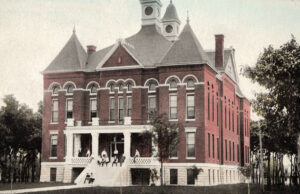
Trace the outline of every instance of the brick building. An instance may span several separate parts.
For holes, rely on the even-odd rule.
[[[115,44],[97,51],[95,46],[87,46],[87,52],[81,45],[74,31],[71,37],[58,55],[44,71],[44,103],[41,182],[51,181],[83,183],[87,173],[93,173],[95,184],[107,186],[149,184],[150,169],[159,169],[160,165],[153,153],[151,139],[143,139],[140,135],[143,131],[151,129],[148,112],[155,111],[159,114],[166,113],[171,121],[183,124],[179,131],[179,143],[177,151],[164,166],[163,173],[165,184],[194,185],[207,185],[237,183],[242,180],[237,167],[249,164],[249,144],[250,104],[240,90],[238,75],[236,71],[235,52],[233,48],[224,49],[224,35],[215,35],[216,45],[215,50],[204,50],[194,33],[188,19],[180,33],[181,22],[174,5],[171,0],[163,17],[160,16],[162,5],[160,0],[140,0],[142,11],[142,26],[138,33],[126,39],[117,40]],[[124,164],[120,167],[111,165],[114,156],[125,156]],[[103,167],[96,163],[103,153],[107,155],[109,165]],[[194,179],[190,169],[194,165],[205,170]],[[138,151],[140,156],[134,159]]]

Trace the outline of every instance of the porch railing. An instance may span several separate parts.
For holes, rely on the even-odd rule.
[[[129,158],[129,165],[156,165],[160,163],[158,161],[157,158],[149,157],[136,157],[138,158],[133,159],[135,158]]]
[[[92,159],[91,157],[73,157],[71,160],[72,164],[81,164],[85,165],[90,163]]]

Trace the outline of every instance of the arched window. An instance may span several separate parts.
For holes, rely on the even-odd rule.
[[[127,83],[126,88],[127,88],[127,92],[131,92],[132,90],[132,85],[133,87],[132,83]]]
[[[91,90],[89,91],[93,94],[97,93],[97,86],[94,84],[92,84],[89,89]]]
[[[194,88],[195,86],[195,80],[191,78],[187,80],[187,88]]]
[[[119,88],[119,92],[123,92],[124,86],[123,84],[120,84],[118,90]]]
[[[67,85],[66,90],[67,88],[67,93],[69,94],[73,94],[74,86],[70,84],[71,85]]]
[[[52,94],[56,94],[54,95],[58,94],[59,87],[58,86],[54,86],[52,89]]]
[[[173,79],[168,83],[170,84],[170,88],[173,89],[177,89],[177,81],[174,79]]]
[[[158,85],[154,82],[150,82],[149,85],[149,91],[155,91],[157,86]]]
[[[110,87],[110,92],[114,92],[115,88],[114,84],[110,84],[109,89]]]

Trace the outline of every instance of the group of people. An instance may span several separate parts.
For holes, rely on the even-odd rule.
[[[101,154],[99,160],[97,162],[99,166],[103,166],[108,164],[109,162],[109,158],[105,149],[104,149]],[[116,167],[119,162],[121,167],[124,162],[126,157],[122,154],[120,157],[118,154],[114,154],[114,155],[112,159],[112,166],[116,165]]]
[[[89,173],[91,174],[87,173],[84,181],[84,185],[87,181],[88,184],[92,184],[93,183],[95,179],[93,175],[93,173]]]
[[[91,155],[90,149],[88,148],[86,149],[84,149],[84,151],[80,149],[79,148],[77,156],[80,157],[90,157]]]

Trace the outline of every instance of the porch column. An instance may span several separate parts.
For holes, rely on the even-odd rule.
[[[66,161],[67,163],[71,163],[71,159],[73,156],[73,134],[69,132],[66,132],[66,142],[67,140],[66,144],[67,142],[66,147],[67,145],[66,153],[67,151],[66,156]]]
[[[93,132],[92,135],[92,155],[95,159],[96,158],[99,156],[99,133]]]
[[[124,134],[124,155],[126,158],[126,160],[127,162],[130,157],[131,143],[131,134],[130,132],[126,132],[122,134]]]

